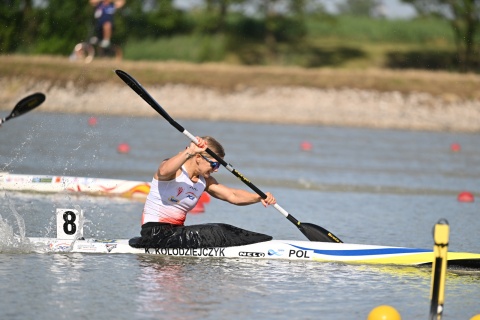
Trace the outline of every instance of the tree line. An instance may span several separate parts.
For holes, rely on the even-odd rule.
[[[457,55],[457,59],[460,69],[464,71],[472,70],[478,68],[478,44],[480,41],[478,34],[480,23],[480,0],[401,0],[404,2],[413,5],[420,16],[428,16],[432,15],[448,21],[454,34]]]
[[[141,39],[155,39],[185,34],[222,34],[235,41],[255,41],[262,44],[268,53],[274,55],[278,45],[282,43],[288,43],[293,45],[308,36],[307,19],[334,19],[335,14],[363,15],[378,19],[384,18],[381,11],[382,4],[381,0],[346,0],[338,3],[336,13],[327,12],[324,0],[202,0],[199,5],[186,8],[177,8],[174,0],[127,0],[126,5],[115,14],[114,43],[123,44],[130,38]],[[93,34],[93,9],[87,1],[43,0],[0,0],[0,20],[2,24],[0,31],[0,54],[19,52],[42,54],[70,54],[73,44],[86,40]],[[478,29],[480,21],[480,0],[401,0],[414,6],[418,15],[416,19],[432,16],[448,21],[454,34],[457,63],[462,70],[469,70],[478,67]]]
[[[276,41],[287,41],[304,36],[305,30],[301,16],[306,8],[308,0],[282,1],[273,0],[265,1],[239,0],[205,0],[202,6],[185,9],[176,8],[173,0],[127,0],[126,5],[115,14],[115,36],[117,43],[125,42],[130,37],[138,39],[166,37],[182,34],[195,33],[213,34],[222,33],[252,39],[262,38],[268,44],[272,44]],[[31,51],[39,53],[67,54],[71,49],[73,43],[84,40],[93,33],[93,9],[87,1],[41,0],[0,0],[0,18],[3,25],[0,29],[0,53],[8,53],[18,51]],[[232,8],[239,8],[243,6],[255,13],[249,15],[241,10],[231,11]]]

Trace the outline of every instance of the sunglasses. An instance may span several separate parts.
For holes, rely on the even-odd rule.
[[[203,158],[208,162],[209,162],[210,165],[213,170],[215,170],[219,169],[219,168],[221,164],[218,162],[209,160],[209,159],[202,155],[201,154],[202,158]]]

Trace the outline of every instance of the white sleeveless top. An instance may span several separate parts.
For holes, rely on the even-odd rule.
[[[183,225],[188,211],[192,210],[195,206],[206,187],[206,182],[204,177],[200,176],[197,184],[191,181],[187,172],[183,166],[181,167],[182,173],[177,177],[169,181],[159,181],[153,178],[148,196],[145,203],[142,218],[142,225],[148,222],[155,222],[168,223],[176,225]]]

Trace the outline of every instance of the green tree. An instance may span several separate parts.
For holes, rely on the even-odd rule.
[[[228,0],[205,0],[205,9],[202,14],[204,18],[201,23],[200,29],[202,29],[207,32],[214,33],[224,33],[226,25],[226,18],[229,12],[230,6],[234,3],[240,3],[244,1]]]
[[[148,33],[152,33],[156,37],[166,36],[170,36],[176,33],[180,33],[190,28],[185,28],[186,24],[184,18],[183,13],[174,7],[173,0],[161,0],[159,1],[155,1],[155,6],[150,10],[144,13],[144,19],[146,18],[149,27]]]
[[[2,21],[2,25],[0,29],[0,53],[14,52],[17,48],[29,46],[35,38],[37,34],[37,29],[39,21],[36,17],[33,6],[32,0],[2,0],[0,3],[0,21]]]
[[[340,14],[372,17],[376,12],[377,9],[381,7],[381,0],[343,0],[345,1],[340,3],[336,6]]]
[[[306,29],[304,22],[303,15],[305,12],[308,0],[252,0],[246,3],[248,3],[253,6],[257,5],[257,11],[264,23],[264,39],[267,50],[272,59],[275,57],[277,52],[277,45],[279,40],[288,41],[300,41],[306,34]]]
[[[66,54],[70,53],[76,43],[86,40],[92,27],[93,21],[93,11],[90,5],[87,1],[75,1],[53,0],[48,0],[48,5],[44,8],[40,9],[37,16],[40,20],[38,34],[35,46],[32,51],[39,53],[60,54]]]
[[[473,69],[477,60],[475,56],[476,38],[475,36],[478,30],[480,15],[480,0],[402,0],[402,1],[413,5],[421,16],[432,15],[448,20],[455,36],[455,43],[457,50],[457,54],[458,60],[461,70],[465,71]]]
[[[192,23],[186,17],[185,13],[179,9],[175,8],[173,0],[128,0],[122,12],[124,16],[125,29],[129,31],[124,37],[141,39],[150,38],[156,38],[175,35],[176,34],[186,33],[192,30]]]

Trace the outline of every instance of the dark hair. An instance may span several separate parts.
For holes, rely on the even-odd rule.
[[[202,137],[206,142],[208,146],[209,150],[210,149],[218,155],[219,157],[224,158],[225,156],[225,152],[223,147],[217,140],[210,136],[206,136]],[[208,153],[204,152],[201,154],[207,157],[209,156]]]

